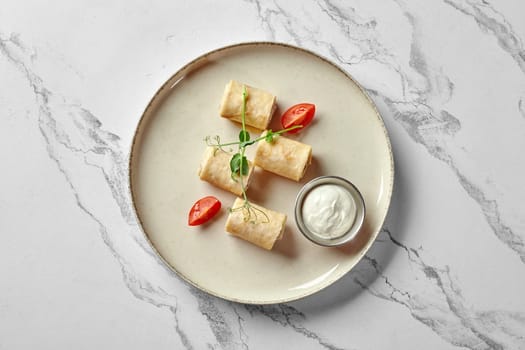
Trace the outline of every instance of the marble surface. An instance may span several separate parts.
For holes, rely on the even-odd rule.
[[[0,276],[0,349],[85,349],[89,348],[226,349],[525,349],[525,214],[524,210],[525,132],[525,3],[517,0],[367,1],[157,1],[61,1],[49,2],[5,0],[0,8],[0,157],[2,161],[0,200]],[[311,297],[287,304],[260,306],[235,304],[206,295],[181,281],[155,257],[136,223],[127,191],[127,157],[135,126],[153,93],[171,74],[194,57],[224,45],[256,40],[285,42],[307,48],[327,57],[354,76],[375,100],[390,133],[396,164],[396,178],[391,210],[379,238],[357,267],[334,285]]]

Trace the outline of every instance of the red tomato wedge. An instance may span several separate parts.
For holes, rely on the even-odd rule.
[[[195,226],[200,225],[210,220],[214,216],[218,213],[221,207],[221,203],[216,197],[212,196],[207,196],[200,199],[194,204],[190,210],[188,218],[188,224],[191,226]]]
[[[295,126],[301,125],[303,127],[292,130],[288,132],[292,134],[298,132],[308,125],[312,120],[314,116],[315,112],[315,105],[308,103],[301,103],[295,105],[291,107],[282,115],[281,120],[282,127],[285,129]]]

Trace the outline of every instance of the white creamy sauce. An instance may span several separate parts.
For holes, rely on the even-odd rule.
[[[302,208],[302,213],[304,224],[312,233],[323,238],[335,238],[340,236],[347,232],[352,226],[355,220],[357,209],[352,195],[344,188],[340,186],[332,184],[324,184],[314,188],[306,195]]]

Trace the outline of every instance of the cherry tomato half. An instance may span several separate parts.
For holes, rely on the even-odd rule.
[[[221,207],[221,202],[215,197],[211,196],[207,196],[200,199],[194,204],[190,210],[188,218],[188,224],[191,226],[201,225],[209,220],[218,213]]]
[[[308,125],[312,120],[314,116],[315,112],[315,105],[308,103],[301,103],[295,105],[291,107],[282,115],[281,119],[281,123],[283,128],[289,128],[293,126],[301,125],[302,127],[287,132],[292,134],[298,132]]]

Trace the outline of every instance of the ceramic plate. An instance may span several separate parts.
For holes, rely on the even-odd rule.
[[[130,157],[130,188],[136,212],[146,237],[159,255],[177,274],[197,288],[224,299],[251,304],[277,303],[295,300],[312,294],[330,285],[351,270],[367,251],[378,234],[387,213],[393,187],[393,159],[388,135],[383,122],[374,105],[357,83],[341,69],[318,55],[292,46],[272,43],[245,43],[218,49],[197,58],[175,73],[157,92],[144,112],[135,134]],[[201,158],[206,147],[205,136],[220,135],[222,141],[238,139],[239,125],[220,117],[218,113],[219,105],[225,85],[231,79],[272,92],[277,98],[278,106],[271,125],[273,130],[281,129],[279,119],[282,112],[295,103],[308,102],[316,104],[316,115],[313,123],[294,138],[313,146],[313,161],[302,181],[298,183],[260,170],[254,174],[248,193],[252,202],[289,215],[284,236],[270,252],[225,233],[224,226],[234,195],[200,181],[197,174]],[[364,226],[354,240],[344,247],[332,248],[317,246],[302,236],[294,222],[294,200],[303,184],[320,175],[336,175],[348,179],[358,187],[364,198],[367,210]],[[187,226],[188,211],[195,201],[206,195],[215,195],[223,204],[223,209],[215,219],[204,226],[192,227]]]

